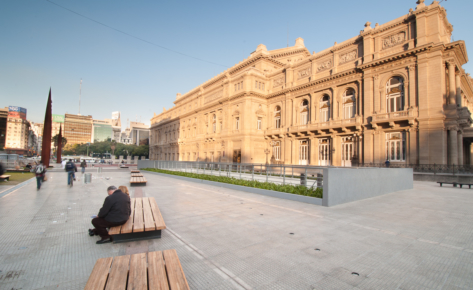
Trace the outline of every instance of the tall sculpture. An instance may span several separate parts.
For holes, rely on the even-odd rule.
[[[60,125],[60,129],[58,139],[57,158],[57,162],[55,163],[61,164],[62,160],[62,128]]]
[[[44,166],[49,167],[50,157],[51,152],[52,124],[52,107],[51,92],[51,88],[50,88],[48,100],[45,115],[43,131],[42,149],[41,158],[42,162]]]

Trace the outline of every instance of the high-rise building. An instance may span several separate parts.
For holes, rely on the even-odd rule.
[[[64,135],[67,140],[67,144],[84,144],[91,141],[92,133],[93,121],[92,116],[86,116],[70,114],[65,114],[64,127]]]
[[[149,143],[149,139],[150,131],[149,126],[139,122],[130,122],[130,136],[132,144],[137,145],[148,145]]]
[[[8,107],[6,107],[3,109],[0,108],[0,150],[4,150],[2,149],[5,148],[6,132],[7,127],[8,111]]]
[[[7,119],[7,125],[5,147],[7,153],[26,155],[28,152],[29,131],[30,123],[26,119],[26,113],[28,111],[24,108],[13,106],[9,106],[8,109],[9,111]]]
[[[105,121],[109,121],[112,127],[112,140],[117,141],[115,142],[120,142],[121,132],[121,118],[120,120],[121,113],[118,111],[114,112],[112,112],[112,118],[110,119],[105,119]]]
[[[93,125],[92,142],[97,142],[110,141],[112,140],[113,134],[112,126],[109,121],[110,120],[97,120],[93,119]]]

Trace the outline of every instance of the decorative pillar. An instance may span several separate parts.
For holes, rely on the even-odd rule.
[[[415,95],[415,69],[416,69],[415,65],[409,66],[409,70],[408,68],[409,74],[409,97],[409,104],[407,104],[411,107],[415,107],[416,106]]]
[[[373,102],[373,111],[379,114],[380,113],[385,112],[381,109],[382,107],[381,103],[380,105],[381,98],[380,100],[379,83],[379,75],[374,75],[373,78],[373,97],[374,95]]]
[[[455,64],[453,60],[448,62],[449,80],[449,100],[450,104],[456,104],[456,94],[455,75]]]
[[[461,89],[461,78],[459,73],[457,74],[456,75],[456,102],[461,108],[462,104]]]
[[[448,165],[456,164],[457,166],[458,162],[458,147],[457,143],[458,139],[457,128],[452,126],[447,130],[449,130],[448,143]]]
[[[459,130],[457,134],[457,138],[458,154],[458,165],[463,165],[463,134],[462,130]]]

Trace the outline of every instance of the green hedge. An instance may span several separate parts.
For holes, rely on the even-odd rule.
[[[319,198],[323,198],[323,192],[322,188],[308,188],[304,186],[285,185],[281,185],[267,182],[254,181],[232,178],[234,177],[217,176],[184,172],[164,170],[152,168],[143,168],[142,170],[161,173],[181,176],[212,181],[244,186],[276,191],[288,193]]]

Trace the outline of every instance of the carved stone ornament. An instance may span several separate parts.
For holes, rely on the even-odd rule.
[[[405,41],[406,36],[405,32],[401,32],[390,36],[383,39],[383,49],[389,48],[401,43]]]
[[[356,59],[357,55],[357,51],[355,50],[352,51],[344,54],[342,54],[340,55],[339,60],[339,64],[342,64],[352,60]]]
[[[298,71],[298,79],[299,79],[311,76],[311,67],[309,67]]]
[[[276,79],[273,81],[273,87],[276,87],[284,85],[284,82],[285,78],[283,77]]]
[[[328,60],[327,60],[317,64],[317,70],[318,72],[328,69],[332,67],[332,60],[330,59]]]
[[[205,98],[204,104],[206,104],[210,102],[214,101],[222,97],[223,95],[223,90],[219,91],[213,94],[206,97]]]

